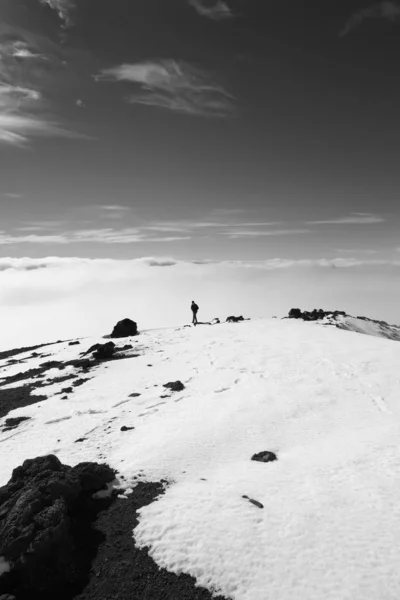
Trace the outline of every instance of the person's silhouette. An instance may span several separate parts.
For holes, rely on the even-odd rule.
[[[193,325],[197,325],[198,321],[197,320],[197,313],[199,309],[198,305],[193,301],[192,300],[191,308],[193,315],[192,323]]]

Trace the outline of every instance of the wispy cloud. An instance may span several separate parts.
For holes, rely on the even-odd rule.
[[[208,74],[182,61],[168,60],[161,60],[157,62],[148,62],[133,64],[123,64],[119,66],[102,70],[96,78],[99,81],[126,81],[138,85],[140,89],[126,98],[129,103],[156,107],[190,115],[209,117],[225,117],[234,115],[233,97],[220,85],[214,82]]]
[[[363,9],[352,14],[345,24],[340,33],[340,36],[345,36],[364,21],[368,19],[386,19],[393,22],[399,20],[400,20],[400,3],[393,0],[382,0],[384,1],[377,2]]]
[[[260,237],[277,236],[300,235],[310,233],[311,230],[307,229],[281,229],[259,230],[237,230],[233,229],[222,233],[232,239],[245,238],[253,238]]]
[[[232,18],[234,15],[227,3],[222,0],[216,0],[212,6],[207,6],[203,0],[189,0],[189,5],[193,7],[199,15],[209,18],[213,20],[224,20]]]
[[[130,210],[130,207],[122,205],[98,205],[97,209],[98,208],[102,210],[111,212],[116,211],[121,212]]]
[[[71,12],[75,9],[75,4],[74,0],[39,0],[40,3],[48,6],[56,11],[59,17],[64,23],[65,28],[73,24]]]
[[[20,199],[23,198],[23,195],[19,193],[3,192],[4,193],[0,193],[0,198],[16,199]]]
[[[54,48],[51,42],[43,42],[44,46],[51,48],[53,53],[49,59],[39,50],[36,38],[25,33],[0,24],[0,142],[18,146],[26,146],[31,138],[37,136],[53,136],[74,138],[83,136],[69,131],[54,119],[49,116],[49,104],[43,92],[44,82],[48,83],[48,79],[55,68],[61,62],[59,58],[54,58]]]
[[[71,231],[56,233],[50,233],[21,235],[9,234],[5,232],[0,232],[0,245],[21,244],[69,244],[84,243],[117,244],[144,243],[148,242],[157,243],[165,243],[191,239],[190,236],[157,236],[147,234],[138,228],[125,228],[121,229],[107,228],[100,229],[94,229]],[[33,229],[24,230],[27,232]],[[40,228],[32,230],[40,230]]]
[[[335,218],[322,220],[308,221],[307,224],[312,225],[327,224],[352,225],[375,224],[385,222],[385,218],[381,216],[370,213],[353,213],[346,217],[339,218]]]

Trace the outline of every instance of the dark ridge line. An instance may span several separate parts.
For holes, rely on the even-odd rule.
[[[0,360],[4,360],[12,357],[19,354],[25,353],[30,351],[34,351],[41,348],[62,343],[69,341],[70,340],[58,340],[58,341],[31,346],[27,347],[23,347],[0,352]]]

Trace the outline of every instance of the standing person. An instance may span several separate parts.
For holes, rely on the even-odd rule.
[[[191,308],[193,315],[192,323],[193,325],[197,325],[198,321],[197,320],[197,313],[199,309],[199,306],[193,301],[192,300]]]

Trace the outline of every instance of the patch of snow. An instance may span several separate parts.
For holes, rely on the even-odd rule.
[[[65,463],[73,465],[83,461],[107,462],[121,474],[127,495],[139,481],[170,481],[168,488],[158,500],[140,510],[139,523],[133,533],[138,547],[150,547],[150,554],[160,567],[194,576],[199,584],[235,600],[264,600],[268,597],[284,600],[379,600],[400,597],[399,544],[400,540],[399,473],[400,465],[400,378],[398,374],[400,346],[376,337],[349,335],[336,328],[318,327],[298,321],[259,320],[236,325],[147,332],[140,340],[148,347],[142,356],[98,365],[93,378],[63,401],[56,395],[36,405],[13,411],[12,416],[35,416],[11,439],[0,439],[1,453],[9,459],[0,463],[0,484],[8,481],[12,470],[26,458],[53,452]],[[249,460],[254,453],[266,450],[276,452],[278,461],[264,464]],[[180,393],[166,393],[163,383],[181,380],[186,388]],[[135,429],[120,432],[124,425]]]

